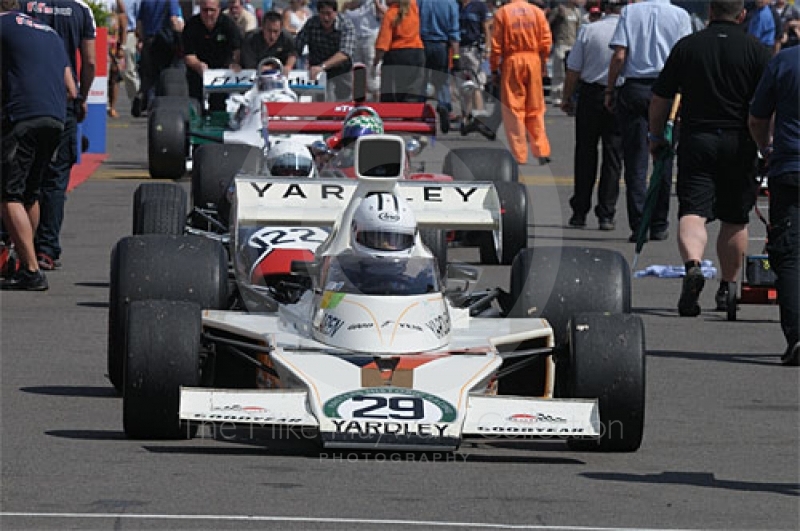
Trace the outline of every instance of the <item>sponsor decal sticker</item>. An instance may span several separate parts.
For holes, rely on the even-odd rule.
[[[345,297],[345,294],[331,291],[324,292],[320,302],[320,307],[323,309],[335,309]]]
[[[566,423],[567,419],[560,417],[548,415],[541,413],[530,414],[528,413],[522,413],[509,416],[507,420],[512,422],[526,424],[530,424],[538,422],[549,423]]]

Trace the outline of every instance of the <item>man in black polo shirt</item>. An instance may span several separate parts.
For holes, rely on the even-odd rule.
[[[183,32],[183,41],[187,74],[186,74],[190,97],[203,101],[203,72],[210,68],[225,68],[240,69],[241,32],[233,20],[220,12],[220,0],[201,0],[199,13],[190,19]],[[211,94],[209,98],[209,111],[225,110],[226,94]]]
[[[293,39],[287,32],[283,31],[281,15],[275,11],[267,11],[262,18],[261,29],[247,33],[241,50],[241,66],[246,69],[253,69],[257,67],[259,61],[272,57],[279,59],[284,64],[284,76],[293,69],[297,58],[297,54]]]
[[[663,132],[672,101],[677,93],[681,93],[681,126],[678,159],[677,193],[679,204],[679,249],[686,268],[678,309],[681,316],[697,316],[700,312],[698,300],[705,281],[700,266],[707,240],[706,222],[717,219],[722,223],[716,245],[722,277],[716,299],[718,310],[725,310],[729,285],[738,278],[748,241],[747,219],[756,199],[756,146],[749,134],[747,123],[749,103],[771,55],[769,50],[736,26],[744,15],[742,0],[713,0],[710,4],[710,23],[708,28],[684,38],[675,45],[653,88],[649,127],[650,149],[655,157],[665,146]]]
[[[309,19],[297,35],[295,42],[296,49],[302,51],[307,44],[309,51],[309,76],[313,81],[322,72],[326,72],[327,79],[326,92],[326,99],[330,101],[352,101],[352,81],[350,73],[352,69],[352,59],[355,49],[356,39],[355,27],[350,20],[337,12],[338,6],[336,0],[318,0],[317,5],[317,14]]]

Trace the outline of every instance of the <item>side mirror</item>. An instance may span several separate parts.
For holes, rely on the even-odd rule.
[[[406,140],[405,145],[406,152],[409,157],[415,156],[420,154],[423,150],[427,142],[423,143],[420,138],[414,137]]]

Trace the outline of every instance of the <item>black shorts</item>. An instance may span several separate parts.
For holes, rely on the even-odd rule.
[[[63,128],[63,123],[51,117],[39,117],[12,124],[4,124],[2,130],[2,158],[0,166],[0,173],[3,177],[3,184],[0,188],[0,199],[4,202],[17,202],[30,206],[38,199],[40,185],[44,172],[51,161],[58,146]]]
[[[749,214],[755,204],[758,185],[756,178],[756,146],[748,132],[741,130],[718,130],[714,131],[681,131],[677,152],[678,160],[677,195],[679,204],[679,216],[696,215],[712,220],[717,219],[730,224],[748,224]]]

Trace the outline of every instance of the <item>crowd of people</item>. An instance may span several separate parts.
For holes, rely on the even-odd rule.
[[[798,363],[798,191],[800,128],[797,97],[800,8],[783,0],[709,0],[705,14],[697,11],[695,2],[604,0],[289,0],[266,0],[255,6],[248,0],[199,0],[186,20],[178,0],[113,0],[110,6],[117,18],[110,53],[112,64],[109,116],[116,117],[116,84],[123,83],[136,117],[148,109],[161,71],[172,65],[184,64],[190,97],[203,98],[202,74],[206,68],[254,68],[263,57],[278,57],[287,71],[306,67],[312,79],[325,72],[328,101],[352,99],[352,67],[357,61],[367,65],[367,94],[371,101],[409,102],[434,101],[443,134],[453,118],[451,79],[465,68],[500,97],[504,127],[510,152],[519,164],[527,163],[529,149],[542,165],[551,162],[544,117],[548,103],[575,117],[574,186],[568,227],[586,228],[595,183],[598,189],[595,211],[599,230],[614,230],[620,179],[624,179],[630,242],[641,240],[650,157],[661,159],[663,171],[646,238],[657,242],[668,239],[673,158],[662,156],[671,147],[663,136],[670,108],[680,94],[677,159],[678,245],[686,270],[677,310],[683,316],[696,316],[705,281],[700,266],[707,242],[706,224],[719,218],[721,225],[716,245],[722,276],[716,296],[717,309],[724,310],[741,268],[748,241],[747,222],[756,200],[758,159],[769,174],[771,213],[769,253],[778,282],[781,319],[788,345],[784,362]],[[17,0],[1,0],[3,12],[20,12],[22,24],[3,16],[3,87],[10,86],[20,59],[6,50],[17,50],[26,31],[33,43],[59,35],[69,64],[58,53],[40,66],[53,69],[46,77],[61,88],[38,86],[48,104],[35,111],[21,103],[20,91],[3,91],[3,170],[2,209],[4,227],[21,256],[23,268],[1,285],[5,289],[47,289],[43,271],[60,267],[60,234],[69,172],[76,159],[76,124],[84,118],[96,60],[94,18],[84,3],[74,0],[49,0],[25,4],[25,14]],[[480,90],[469,104],[480,114],[484,104]],[[223,109],[224,99],[211,95],[209,109]],[[549,103],[543,85],[552,71]],[[26,153],[12,162],[9,153]],[[596,150],[602,141],[602,163]]]

